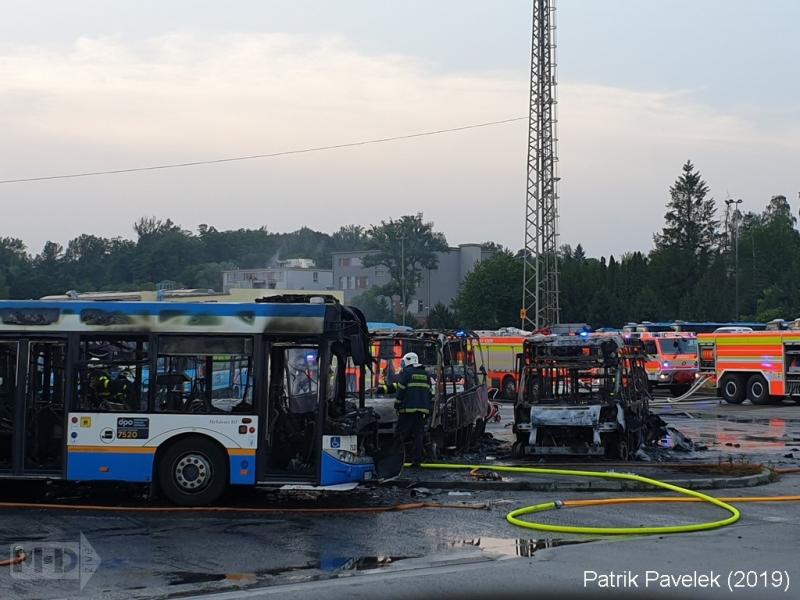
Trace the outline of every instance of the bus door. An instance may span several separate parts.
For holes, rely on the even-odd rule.
[[[19,342],[15,341],[0,341],[0,472],[11,472],[14,466],[14,438],[17,408],[18,372]]]
[[[24,363],[25,381],[21,409],[16,412],[17,425],[14,430],[18,437],[13,446],[17,454],[16,461],[23,474],[60,473],[63,467],[65,439],[64,425],[65,421],[66,359],[66,342],[58,340],[31,340],[21,345],[18,364],[20,368]],[[21,381],[22,369],[19,368],[17,382]]]
[[[321,422],[319,391],[319,347],[311,345],[293,345],[273,344],[270,351],[268,395],[266,405],[264,443],[260,445],[262,453],[262,475],[269,480],[316,482],[319,477],[320,426]]]

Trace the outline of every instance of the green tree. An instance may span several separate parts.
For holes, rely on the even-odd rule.
[[[435,269],[438,264],[437,252],[442,252],[448,249],[444,234],[433,231],[433,222],[424,222],[422,213],[404,216],[397,220],[381,221],[380,225],[372,225],[367,234],[370,242],[377,251],[365,256],[363,262],[364,266],[386,266],[392,281],[383,287],[381,294],[388,296],[399,296],[404,300],[412,298],[421,280],[422,269]]]
[[[20,279],[24,275],[30,270],[30,259],[23,241],[17,238],[3,237],[0,240],[0,298],[19,297],[15,295],[15,285]]]
[[[523,277],[523,264],[509,252],[498,252],[475,266],[474,270],[466,276],[453,303],[459,323],[463,326],[475,329],[495,329],[508,326],[515,326],[519,321],[519,313],[521,297],[520,284]]]
[[[394,318],[390,304],[390,299],[382,295],[379,288],[373,288],[362,293],[355,297],[350,303],[362,311],[368,321],[379,322],[391,322]]]
[[[714,199],[708,197],[709,187],[691,162],[687,161],[684,165],[681,174],[672,186],[665,216],[665,224],[661,233],[654,236],[655,248],[651,254],[650,269],[659,286],[664,302],[665,318],[692,318],[687,312],[687,297],[698,293],[697,287],[704,274],[710,267],[718,250],[719,238]]]
[[[366,230],[363,226],[350,224],[352,225],[343,226],[331,236],[331,243],[333,251],[349,251],[366,250],[371,247],[371,242]]]
[[[458,327],[458,321],[455,314],[446,306],[442,302],[437,302],[431,310],[426,323],[426,327],[434,329],[454,329]]]
[[[682,173],[670,189],[670,198],[665,216],[665,224],[661,233],[654,236],[657,250],[668,248],[676,248],[688,256],[694,256],[696,262],[710,255],[717,248],[719,222],[716,218],[716,208],[713,198],[706,198],[710,189],[690,160],[683,165]]]

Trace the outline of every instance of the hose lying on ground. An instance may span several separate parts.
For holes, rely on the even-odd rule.
[[[23,548],[18,546],[14,550],[14,557],[10,559],[0,561],[0,567],[5,566],[11,566],[19,564],[27,560],[28,557],[27,554]]]
[[[564,533],[604,535],[635,534],[655,534],[684,533],[714,529],[729,525],[739,520],[741,515],[738,509],[723,501],[703,493],[639,475],[627,473],[583,471],[579,470],[491,465],[474,465],[431,463],[422,463],[421,468],[449,470],[465,470],[472,471],[483,468],[501,472],[599,478],[633,481],[676,492],[684,496],[714,505],[729,512],[731,516],[720,520],[699,523],[669,526],[631,527],[603,527],[556,525],[523,520],[519,516],[565,507],[565,503],[561,501],[553,501],[524,507],[513,510],[506,515],[507,521],[515,526],[543,531]]]
[[[649,404],[652,406],[666,405],[678,403],[687,401],[711,379],[712,375],[708,375],[700,377],[693,382],[689,390],[680,396],[672,398],[664,398],[652,399]]]

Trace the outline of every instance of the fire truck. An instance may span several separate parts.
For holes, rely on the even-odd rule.
[[[757,405],[780,402],[784,397],[800,398],[800,318],[791,323],[788,330],[774,330],[702,334],[698,336],[698,353],[700,374],[712,375],[716,380],[717,394],[732,404],[740,404],[746,399]]]
[[[680,396],[686,393],[697,378],[698,371],[697,358],[697,335],[690,332],[658,331],[650,331],[649,325],[638,325],[634,327],[627,325],[624,329],[624,336],[641,339],[646,356],[646,362],[645,367],[650,388],[668,388],[673,396]]]
[[[483,367],[486,373],[488,389],[498,389],[498,396],[512,401],[516,399],[518,386],[518,374],[516,368],[517,357],[522,351],[525,338],[530,332],[514,328],[502,328],[495,331],[484,330],[475,332],[479,335],[482,352],[480,354],[478,368]]]

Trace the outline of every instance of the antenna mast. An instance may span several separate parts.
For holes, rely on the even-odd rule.
[[[560,321],[558,273],[558,239],[557,146],[556,85],[555,0],[533,0],[528,153],[523,292],[522,307],[520,314],[523,329],[538,329]]]

